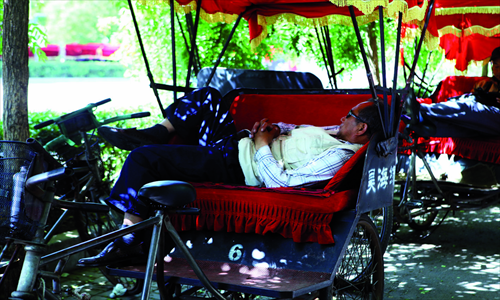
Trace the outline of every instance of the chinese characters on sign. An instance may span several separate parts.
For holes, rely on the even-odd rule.
[[[385,190],[388,188],[393,189],[394,184],[395,172],[396,168],[397,167],[393,166],[389,168],[386,167],[369,169],[368,174],[368,185],[366,190],[366,194],[374,193],[378,190]]]

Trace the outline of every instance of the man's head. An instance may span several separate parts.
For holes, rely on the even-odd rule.
[[[500,80],[500,47],[496,47],[492,52],[492,56],[491,54],[490,62],[492,63],[492,72],[494,77],[496,77],[496,79]]]
[[[337,137],[349,142],[359,144],[364,144],[368,142],[373,134],[382,130],[382,127],[377,106],[374,101],[370,100],[368,101],[362,102],[352,108],[347,116],[343,117]]]

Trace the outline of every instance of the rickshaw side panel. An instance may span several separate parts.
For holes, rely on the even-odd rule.
[[[377,134],[372,138],[368,147],[363,173],[361,180],[360,192],[358,196],[357,207],[360,213],[364,213],[388,206],[392,206],[393,202],[398,146],[398,136],[385,140],[382,134]],[[380,149],[381,145],[385,145],[385,149]]]

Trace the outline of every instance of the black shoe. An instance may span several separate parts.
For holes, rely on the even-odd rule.
[[[143,248],[143,243],[136,245],[131,246],[127,245],[119,246],[120,242],[119,244],[116,240],[108,245],[100,253],[95,256],[91,257],[83,258],[78,261],[77,266],[92,267],[111,265],[124,265],[128,265],[143,264],[147,262],[147,255]]]
[[[416,96],[413,90],[414,89],[410,89],[409,93],[404,98],[406,114],[410,119],[408,124],[415,125],[419,123],[421,118],[420,111],[420,103],[417,101]]]
[[[156,144],[163,144],[160,140],[150,136],[146,135],[140,131],[135,128],[127,129],[123,129],[110,127],[106,126],[103,126],[98,129],[98,134],[111,144],[116,147],[125,150],[129,150],[129,151],[142,146]]]

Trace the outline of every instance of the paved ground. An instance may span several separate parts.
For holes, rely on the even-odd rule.
[[[77,299],[85,294],[90,295],[92,300],[104,300],[112,298],[117,298],[125,300],[140,299],[140,294],[133,296],[116,296],[112,295],[114,287],[110,283],[101,273],[98,268],[79,268],[74,271],[65,274],[66,277],[62,280],[62,289],[70,291],[69,293],[66,293],[65,299]],[[156,284],[154,284],[151,291],[151,295],[150,299],[157,300],[155,299],[160,299]],[[76,295],[74,294],[76,290]]]
[[[384,257],[385,265],[385,299],[392,299],[482,299],[487,300],[500,299],[500,206],[496,206],[478,211],[457,212],[455,216],[449,215],[444,222],[434,233],[424,240],[419,239],[408,234],[398,234],[400,238],[393,240]]]
[[[448,216],[443,224],[429,237],[423,240],[408,233],[399,233],[391,243],[385,255],[385,299],[427,299],[434,300],[457,299],[480,299],[489,300],[500,299],[500,206],[495,206],[480,211],[464,212],[458,213],[454,216]],[[83,287],[82,291],[91,295],[93,300],[108,299],[113,288],[100,274],[97,269],[86,268],[73,271],[64,278],[64,284],[69,287]],[[153,293],[153,299],[159,299],[158,293]],[[135,299],[139,297],[129,297],[121,299]]]

